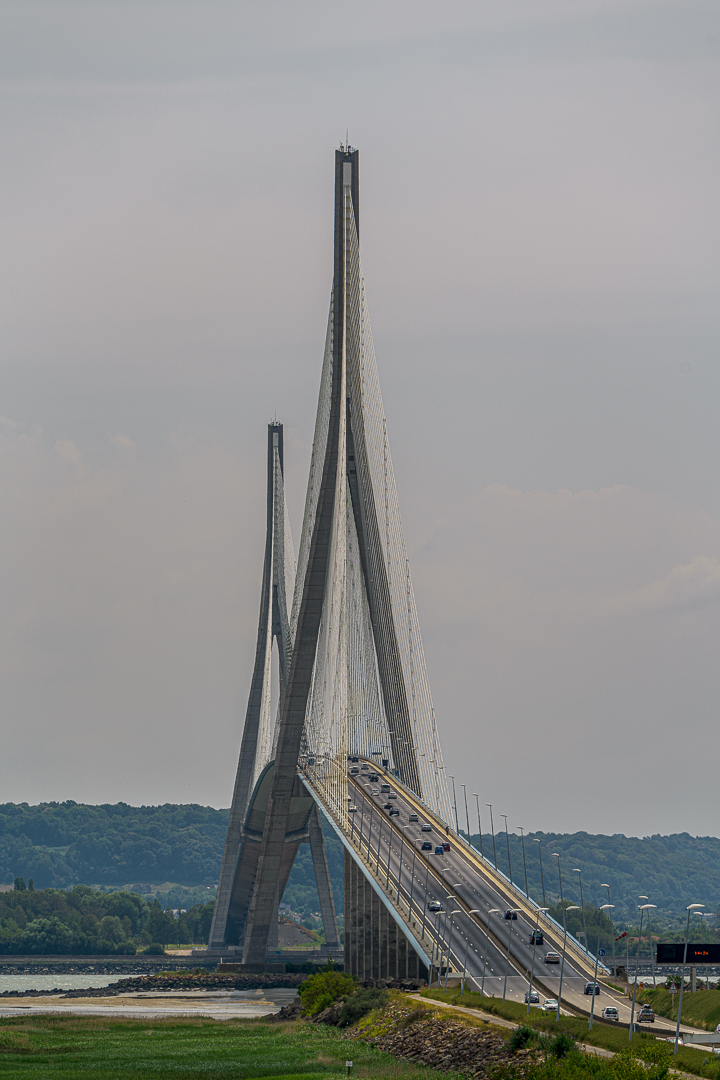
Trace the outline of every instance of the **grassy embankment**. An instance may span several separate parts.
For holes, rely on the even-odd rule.
[[[682,1021],[690,1025],[713,1032],[720,1021],[720,990],[699,990],[694,993],[684,993],[683,1002]],[[649,1002],[658,1015],[675,1020],[677,1015],[677,1000],[680,994],[671,995],[666,989],[646,990],[639,994],[640,1000]]]
[[[46,1080],[54,1076],[90,1080],[151,1080],[172,1075],[173,1080],[231,1080],[281,1077],[285,1080],[308,1080],[345,1077],[345,1059],[353,1059],[353,1077],[384,1080],[437,1080],[437,1071],[400,1061],[360,1041],[344,1040],[337,1029],[307,1024],[271,1023],[259,1021],[161,1020],[143,1021],[94,1018],[36,1016],[0,1020],[0,1076],[5,1080]],[[461,1080],[456,1072],[443,1073],[444,1080]]]
[[[532,1006],[528,1017],[526,1005],[485,996],[481,998],[478,992],[466,992],[463,997],[458,990],[449,991],[425,990],[420,993],[424,997],[479,1010],[521,1024],[527,1023],[537,1030],[552,1034],[565,1030],[578,1042],[597,1047],[616,1053],[629,1048],[628,1029],[594,1017],[593,1030],[589,1031],[589,1018],[562,1016],[559,1023],[555,1020],[555,1014],[545,1013]],[[672,1067],[697,1075],[718,1080],[718,1058],[705,1049],[681,1047]],[[655,1036],[651,1030],[636,1032],[633,1042],[654,1040]]]

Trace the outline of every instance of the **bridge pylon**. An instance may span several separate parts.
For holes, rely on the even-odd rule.
[[[292,649],[281,699],[267,803],[245,924],[243,963],[258,964],[265,957],[286,863],[285,853],[298,797],[298,776],[332,822],[348,822],[348,759],[358,753],[388,770],[445,820],[449,820],[449,801],[401,521],[359,257],[359,154],[348,145],[335,152],[334,276],[310,472],[290,625]],[[346,929],[353,916],[346,899]]]

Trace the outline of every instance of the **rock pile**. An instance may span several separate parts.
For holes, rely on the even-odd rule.
[[[356,1029],[346,1036],[354,1039],[365,1038],[378,1048],[395,1056],[407,1059],[445,1071],[453,1070],[473,1077],[486,1078],[498,1067],[512,1064],[516,1073],[521,1074],[529,1059],[534,1059],[536,1052],[526,1050],[510,1051],[505,1038],[496,1031],[468,1026],[439,1016],[431,1010],[391,1005],[386,1011],[379,1029],[370,1028],[366,1034]]]

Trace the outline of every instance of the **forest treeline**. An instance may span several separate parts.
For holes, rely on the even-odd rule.
[[[207,941],[214,904],[196,905],[176,918],[171,911],[163,911],[157,901],[149,901],[131,891],[116,891],[106,894],[80,884],[70,890],[34,889],[34,882],[18,877],[12,890],[0,893],[0,954],[71,955],[105,955],[134,954],[160,945],[182,943],[200,944]]]
[[[36,888],[68,889],[80,883],[114,888],[131,885],[154,886],[172,883],[185,887],[215,884],[218,878],[229,812],[195,804],[133,807],[123,803],[94,806],[67,801],[62,803],[0,805],[0,883],[11,884],[16,876],[34,879]],[[565,901],[580,903],[579,876],[573,868],[582,868],[585,905],[597,907],[608,900],[603,883],[609,884],[614,926],[635,926],[639,897],[646,894],[657,907],[652,915],[657,927],[679,928],[687,903],[706,903],[705,911],[720,911],[720,839],[679,834],[641,838],[580,832],[569,834],[535,832],[525,835],[525,859],[520,838],[515,832],[509,838],[512,878],[523,889],[526,868],[531,897],[542,901],[541,856],[547,905],[559,903],[559,877],[554,851],[560,853]],[[318,901],[308,844],[302,845],[284,897],[302,915],[317,910]],[[331,875],[338,913],[342,911],[343,860],[341,844],[332,834],[326,836]],[[498,866],[509,875],[506,835],[502,831],[494,835]],[[494,860],[492,836],[483,832],[482,842],[485,857]],[[472,842],[479,848],[479,836],[472,835]]]

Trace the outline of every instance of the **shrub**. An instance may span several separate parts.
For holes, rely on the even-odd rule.
[[[387,1004],[388,996],[386,991],[375,989],[360,990],[352,994],[344,1003],[339,1012],[339,1025],[343,1027],[356,1023],[365,1015],[375,1009],[383,1008]]]
[[[508,1041],[508,1048],[514,1052],[518,1050],[524,1049],[537,1037],[537,1032],[526,1024],[522,1024],[513,1031]]]
[[[298,992],[301,998],[303,1015],[314,1015],[328,1007],[336,1000],[353,994],[357,988],[355,980],[341,972],[337,972],[333,970],[324,970],[303,981],[298,988]]]
[[[164,946],[159,943],[155,942],[146,946],[141,952],[145,955],[164,955],[165,951]]]

